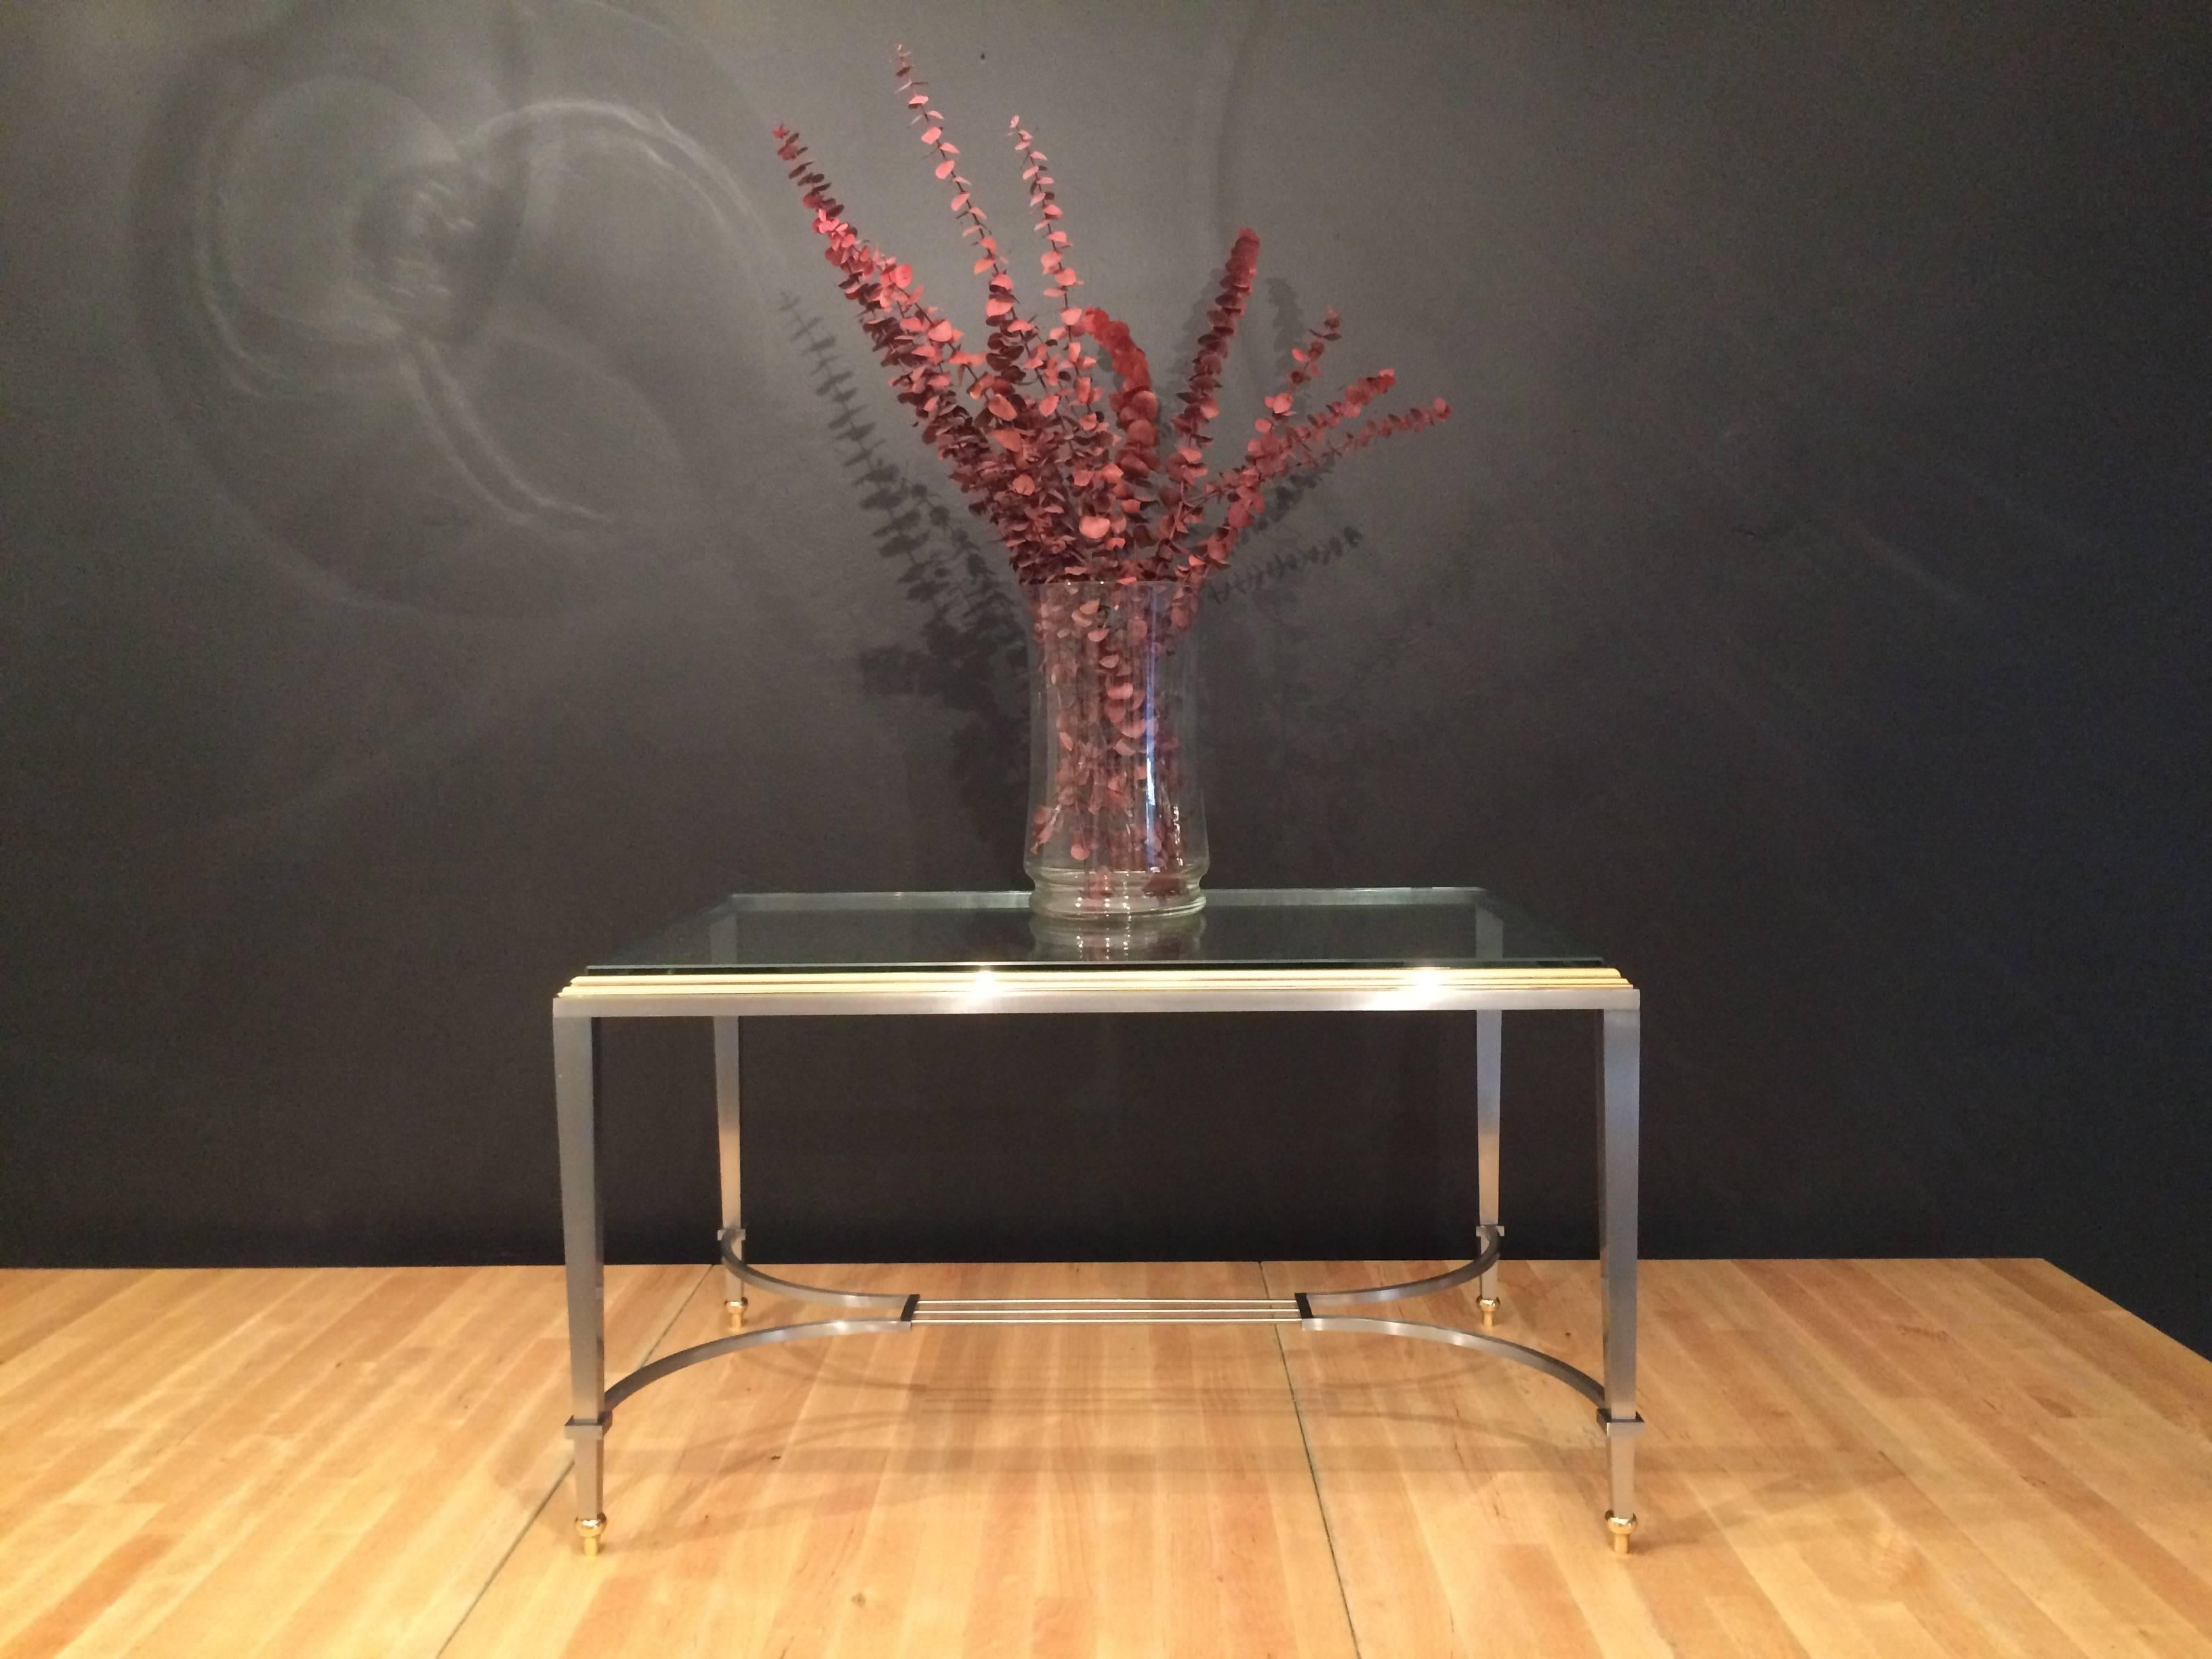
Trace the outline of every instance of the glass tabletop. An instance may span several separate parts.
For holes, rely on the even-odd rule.
[[[1453,887],[1213,890],[1198,915],[1164,923],[1072,927],[1035,915],[1027,891],[837,893],[734,895],[590,966],[586,975],[964,969],[1004,965],[1087,967],[1182,964],[1202,968],[1601,967],[1602,958],[1485,890]]]

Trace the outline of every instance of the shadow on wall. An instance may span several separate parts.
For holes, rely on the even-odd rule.
[[[704,51],[653,20],[578,0],[312,0],[262,31],[210,50],[169,91],[141,155],[135,212],[139,328],[177,417],[228,490],[300,562],[356,592],[436,611],[518,614],[553,610],[718,534],[736,516],[722,496],[742,442],[743,390],[773,339],[771,248],[747,180],[724,159],[762,149],[744,100]]]
[[[995,544],[982,544],[925,483],[889,455],[857,392],[854,373],[821,318],[803,311],[796,296],[786,294],[781,302],[791,334],[817,375],[811,388],[833,411],[827,426],[842,466],[872,523],[871,533],[878,555],[893,567],[902,596],[922,612],[920,641],[864,648],[857,660],[863,687],[869,696],[914,696],[935,702],[956,717],[951,773],[962,805],[975,830],[1008,869],[1018,866],[1027,765],[1025,690],[1026,624],[1016,586]]]

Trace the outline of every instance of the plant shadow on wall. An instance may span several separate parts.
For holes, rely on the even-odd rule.
[[[939,704],[956,718],[951,776],[963,808],[995,864],[1012,870],[1020,863],[1019,816],[1026,782],[1025,622],[1016,593],[993,551],[983,546],[926,482],[890,457],[856,391],[855,375],[823,319],[803,311],[795,295],[786,294],[780,302],[793,338],[817,375],[811,390],[831,408],[829,432],[861,506],[870,516],[875,552],[894,569],[901,592],[921,614],[920,640],[864,648],[858,660],[863,690],[872,697],[917,696]]]
[[[955,716],[952,779],[963,807],[998,867],[1019,864],[1018,811],[1026,782],[1028,718],[1024,697],[1028,620],[997,549],[985,545],[945,502],[934,477],[895,460],[866,410],[849,361],[827,323],[787,292],[778,302],[792,339],[816,374],[811,389],[832,410],[827,427],[860,505],[871,517],[877,554],[894,568],[902,594],[921,614],[919,639],[867,647],[857,659],[864,692],[872,697],[919,696]],[[1368,538],[1354,523],[1285,546],[1285,532],[1314,489],[1334,470],[1334,460],[1274,484],[1249,533],[1255,544],[1241,565],[1210,584],[1210,607],[1261,605],[1279,641],[1267,697],[1279,716],[1269,763],[1281,788],[1316,775],[1324,751],[1344,740],[1348,715],[1316,686],[1304,643],[1309,630],[1286,602],[1311,574],[1359,551]],[[1275,371],[1285,374],[1310,332],[1290,283],[1277,278],[1267,284],[1273,314]],[[1211,299],[1201,296],[1185,326],[1187,356],[1195,356]]]
[[[512,616],[560,611],[659,568],[726,550],[737,512],[727,458],[744,448],[750,367],[775,347],[763,260],[775,245],[753,204],[761,172],[744,100],[705,52],[653,19],[584,0],[314,0],[204,52],[172,87],[142,149],[133,215],[139,336],[179,422],[222,483],[292,562],[353,593],[433,614]]]

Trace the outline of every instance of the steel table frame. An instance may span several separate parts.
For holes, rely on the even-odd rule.
[[[906,1332],[924,1324],[1111,1322],[1295,1323],[1310,1331],[1360,1331],[1443,1342],[1526,1364],[1575,1389],[1595,1404],[1610,1465],[1607,1530],[1623,1553],[1634,1528],[1633,1446],[1644,1425],[1636,1408],[1637,1251],[1640,1064],[1638,991],[1611,969],[1498,966],[1338,968],[1069,966],[586,975],[557,994],[552,1009],[571,1372],[577,1528],[587,1553],[596,1553],[604,1531],[604,1443],[615,1407],[648,1384],[690,1364],[753,1347],[799,1340]],[[1480,1255],[1448,1272],[1404,1285],[1279,1297],[1201,1299],[1054,1298],[936,1300],[909,1295],[844,1291],[782,1281],[745,1261],[741,1200],[739,1040],[745,1018],[835,1015],[1421,1011],[1475,1012]],[[605,1367],[603,1205],[599,1179],[598,1022],[610,1018],[710,1018],[713,1021],[723,1218],[720,1249],[730,1312],[741,1320],[745,1283],[848,1311],[844,1316],[733,1334],[657,1358],[610,1385]],[[1600,1014],[1598,1156],[1603,1378],[1595,1378],[1536,1349],[1480,1332],[1341,1311],[1429,1294],[1480,1277],[1482,1322],[1488,1327],[1498,1307],[1501,1015],[1520,1010],[1586,1010]]]

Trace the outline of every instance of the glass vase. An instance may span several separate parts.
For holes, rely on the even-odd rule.
[[[1208,853],[1196,757],[1196,596],[1174,580],[1120,583],[1050,582],[1026,587],[1030,623],[1031,750],[1030,812],[1025,861],[1036,913],[1066,920],[1129,921],[1188,915],[1201,908]]]

